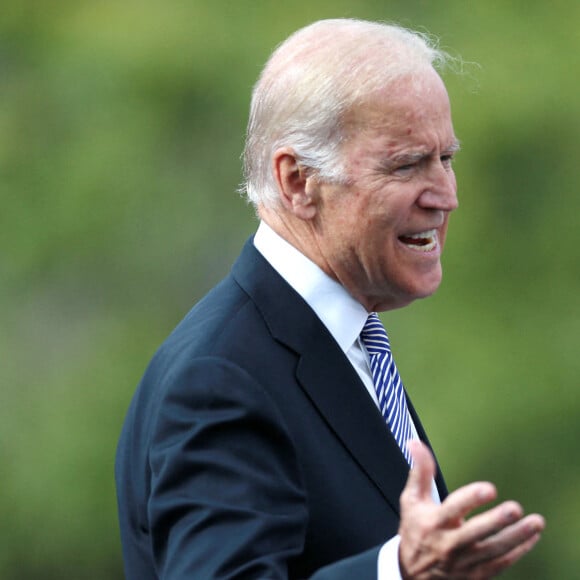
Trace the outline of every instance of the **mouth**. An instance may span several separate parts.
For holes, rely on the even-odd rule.
[[[408,235],[399,236],[399,240],[406,246],[416,251],[427,252],[433,251],[438,245],[438,237],[436,228],[424,232]]]

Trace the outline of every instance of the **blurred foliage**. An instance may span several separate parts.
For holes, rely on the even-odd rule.
[[[464,58],[461,74],[447,73],[457,132],[464,146],[456,164],[462,208],[453,217],[445,258],[446,280],[436,297],[385,315],[406,383],[424,419],[452,489],[475,478],[496,481],[501,497],[513,497],[547,516],[548,527],[540,546],[505,577],[525,579],[574,578],[580,566],[576,542],[580,534],[580,463],[577,458],[580,358],[575,351],[580,333],[580,269],[578,265],[578,158],[580,154],[579,39],[580,4],[572,0],[548,3],[451,1],[299,0],[290,5],[262,0],[71,1],[5,0],[0,21],[0,176],[2,203],[0,218],[0,313],[3,331],[0,335],[0,453],[3,475],[0,490],[0,579],[122,578],[113,478],[115,444],[130,397],[153,350],[193,303],[224,274],[256,224],[251,210],[234,191],[241,178],[240,156],[251,87],[271,49],[296,28],[318,18],[347,16],[394,21],[438,35],[443,47]]]

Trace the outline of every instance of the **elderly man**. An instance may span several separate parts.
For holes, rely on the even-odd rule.
[[[513,564],[536,543],[544,524],[540,515],[524,516],[519,504],[509,501],[467,519],[469,513],[496,498],[492,483],[474,483],[448,494],[421,423],[403,387],[383,327],[375,313],[395,309],[432,294],[441,283],[441,259],[450,213],[458,206],[452,160],[458,148],[445,87],[434,67],[445,59],[424,37],[398,27],[353,20],[331,20],[314,23],[291,36],[272,55],[254,89],[245,151],[246,191],[261,220],[256,236],[248,242],[229,275],[192,309],[155,355],[132,402],[119,445],[116,468],[121,532],[128,579],[293,578],[486,578]]]

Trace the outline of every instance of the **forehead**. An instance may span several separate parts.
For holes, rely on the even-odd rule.
[[[345,127],[347,136],[347,147],[376,147],[387,152],[408,148],[431,150],[448,148],[456,143],[451,117],[450,103],[443,81],[433,69],[428,69],[424,73],[399,79],[371,96],[351,111],[346,117]]]

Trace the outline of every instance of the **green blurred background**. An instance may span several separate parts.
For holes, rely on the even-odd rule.
[[[114,448],[129,399],[153,351],[192,304],[223,275],[256,225],[251,208],[234,192],[241,178],[240,159],[251,87],[272,48],[295,29],[318,18],[347,16],[395,21],[439,35],[442,46],[466,60],[462,75],[445,75],[454,107],[455,129],[464,147],[456,162],[461,209],[453,216],[445,258],[446,278],[437,296],[385,316],[405,382],[427,426],[452,489],[477,478],[495,481],[502,497],[517,497],[527,509],[544,513],[549,524],[539,547],[505,577],[516,579],[564,579],[580,577],[580,481],[578,400],[580,305],[578,166],[580,154],[579,1],[476,1],[297,0],[291,3],[255,0],[75,1],[5,0],[0,19],[0,321],[0,579],[121,579],[122,573],[113,479]]]

